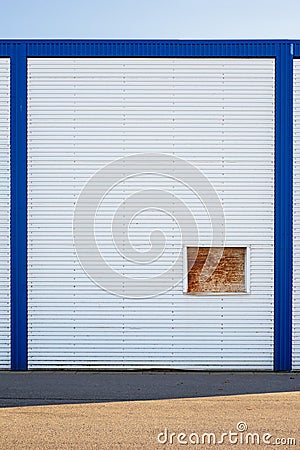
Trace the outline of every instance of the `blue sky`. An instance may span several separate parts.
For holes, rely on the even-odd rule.
[[[108,39],[272,39],[300,39],[300,0],[160,0],[42,0],[2,0],[0,19],[0,39],[29,38],[45,39],[49,38]]]

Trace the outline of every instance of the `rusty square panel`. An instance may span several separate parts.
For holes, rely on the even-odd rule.
[[[187,247],[188,276],[188,287],[187,292],[193,294],[208,292],[233,292],[246,292],[246,247],[239,247],[213,248],[208,258],[210,248],[206,247]],[[205,270],[208,270],[216,266],[214,270],[207,279],[205,276]],[[207,259],[207,263],[203,272],[202,270]]]

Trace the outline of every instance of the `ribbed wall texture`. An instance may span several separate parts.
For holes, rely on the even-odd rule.
[[[6,369],[10,368],[10,63],[8,58],[0,58],[0,369]]]
[[[28,61],[28,248],[29,368],[75,367],[134,368],[273,369],[273,338],[274,140],[274,61],[269,59],[121,59],[39,58]],[[152,298],[143,298],[142,288],[137,290],[138,299],[113,295],[95,285],[80,266],[73,243],[72,224],[75,205],[82,188],[96,171],[117,158],[139,152],[155,152],[159,160],[161,152],[180,157],[198,167],[208,178],[220,197],[226,218],[226,246],[250,246],[249,275],[250,294],[192,296],[184,294],[184,283],[180,282],[167,292]],[[99,208],[95,220],[96,240],[106,260],[119,274],[137,278],[153,276],[167,270],[177,257],[181,258],[183,271],[186,253],[177,250],[183,246],[210,246],[212,231],[207,211],[190,188],[198,179],[190,179],[184,184],[177,179],[170,163],[171,178],[159,174],[145,173],[127,179],[112,187]],[[186,221],[185,215],[177,216],[172,202],[166,200],[165,209],[171,210],[171,216],[160,210],[147,210],[136,216],[129,225],[129,237],[134,247],[142,251],[149,250],[150,231],[158,228],[164,231],[166,239],[165,251],[155,262],[142,265],[122,258],[115,247],[110,226],[112,217],[123,200],[142,189],[159,189],[180,199],[194,214],[199,231],[199,240],[190,229],[182,244],[180,232]],[[128,224],[124,221],[115,238],[125,239]],[[129,168],[124,161],[124,173],[120,168],[116,175],[120,180]],[[154,202],[153,209],[163,200],[163,196]],[[140,198],[140,209],[145,205]]]
[[[294,101],[294,171],[293,190],[294,194],[293,215],[293,240],[294,244],[293,251],[293,331],[293,342],[292,365],[293,369],[300,369],[300,60],[294,60],[294,87],[293,91]]]

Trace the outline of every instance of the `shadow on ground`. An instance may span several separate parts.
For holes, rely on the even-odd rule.
[[[249,394],[289,392],[300,391],[300,373],[244,372],[185,372],[181,371],[163,372],[159,371],[123,372],[83,372],[61,371],[30,371],[26,372],[0,372],[0,407],[64,404],[114,402],[119,401],[129,401],[192,398]]]

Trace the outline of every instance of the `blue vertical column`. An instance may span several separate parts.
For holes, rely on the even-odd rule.
[[[11,370],[27,370],[27,117],[27,77],[26,44],[17,42],[10,45],[12,46],[11,53]]]
[[[287,371],[292,369],[292,203],[293,181],[293,45],[287,42],[278,45],[276,60],[276,115],[275,138],[275,260],[274,325],[274,371]]]

